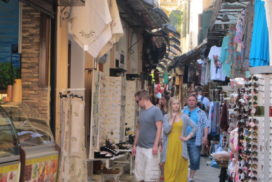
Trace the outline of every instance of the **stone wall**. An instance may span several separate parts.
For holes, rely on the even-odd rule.
[[[127,135],[132,134],[134,134],[136,118],[136,106],[135,99],[134,95],[137,89],[136,88],[136,81],[126,81],[126,96],[125,113],[125,121],[126,123],[125,128],[129,128],[128,132],[127,130]]]
[[[103,144],[106,139],[109,139],[115,142],[115,143],[119,143],[121,139],[122,134],[121,127],[121,113],[122,115],[121,106],[121,102],[122,77],[113,77],[103,76],[102,75],[100,84],[101,84],[100,96],[99,105],[99,123],[100,127],[99,132],[100,140],[100,144]]]
[[[25,4],[22,7],[22,37],[21,42],[22,64],[22,71],[21,73],[23,89],[23,102],[33,108],[38,110],[41,115],[41,117],[49,121],[49,98],[50,88],[41,88],[39,85],[39,71],[40,49],[40,12]]]

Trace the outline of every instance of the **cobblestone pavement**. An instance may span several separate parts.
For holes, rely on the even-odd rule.
[[[206,165],[208,160],[208,158],[201,158],[201,167],[199,171],[197,171],[196,176],[194,181],[197,182],[219,182],[219,179],[220,169],[214,168],[210,166],[208,166]]]
[[[219,182],[219,177],[220,169],[214,168],[207,165],[207,162],[210,160],[207,158],[201,158],[201,167],[199,171],[197,171],[194,182]],[[120,177],[120,182],[136,182],[135,178],[132,176],[128,175],[124,175]],[[103,182],[100,176],[95,176],[94,175],[93,180],[89,180],[89,182]],[[114,180],[107,180],[107,182],[114,182]]]

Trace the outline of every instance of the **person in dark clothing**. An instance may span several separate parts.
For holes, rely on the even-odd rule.
[[[168,110],[168,97],[167,96],[163,94],[161,98],[159,99],[158,106],[161,110],[163,114],[163,115],[167,114]]]

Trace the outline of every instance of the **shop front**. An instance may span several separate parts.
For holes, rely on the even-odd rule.
[[[4,108],[0,108],[0,138],[1,142],[0,149],[0,181],[18,182],[20,178],[20,170],[21,164],[20,155],[19,144],[16,132],[13,124],[3,109]]]
[[[204,46],[201,44],[193,50],[176,58],[172,68],[183,70],[182,75],[184,84],[180,86],[188,90],[187,94],[193,93],[202,87],[202,94],[209,99],[209,109],[207,112],[210,128],[209,132],[211,141],[210,150],[214,158],[211,163],[213,167],[221,167],[220,181],[225,181],[228,177],[230,181],[271,181],[269,162],[271,159],[271,148],[269,143],[271,130],[270,124],[271,114],[270,110],[271,104],[271,66],[269,56],[269,39],[271,35],[269,28],[270,17],[265,15],[265,12],[269,12],[269,3],[256,0],[254,3],[245,1],[244,3],[230,2],[222,2],[215,16],[215,20],[212,24],[207,34],[207,41]],[[227,9],[236,7],[237,11],[235,14],[229,14]]]
[[[13,162],[13,170],[17,160],[13,159],[9,159],[9,156],[17,154],[17,159],[19,163],[17,166],[19,166],[18,173],[13,173],[18,175],[20,181],[34,181],[41,180],[52,181],[52,182],[56,180],[58,168],[58,151],[54,141],[53,136],[47,123],[46,120],[42,119],[36,110],[25,105],[3,104],[1,106],[3,124],[1,125],[3,146],[0,151],[3,153],[3,157],[1,160],[1,165],[5,166],[7,172],[11,172],[7,170],[11,167],[6,165]],[[7,181],[14,181],[16,178],[16,176],[13,178],[9,177]],[[6,173],[10,175],[12,174]],[[4,146],[11,146],[7,147]]]
[[[11,0],[9,1],[0,1],[0,23],[0,35],[1,39],[0,44],[0,82],[1,132],[1,136],[0,140],[1,146],[0,173],[2,181],[33,181],[42,180],[55,181],[57,176],[56,174],[58,167],[58,152],[50,127],[50,98],[51,78],[50,69],[51,57],[54,52],[51,46],[52,37],[51,30],[54,14],[54,5],[52,1],[23,1]]]

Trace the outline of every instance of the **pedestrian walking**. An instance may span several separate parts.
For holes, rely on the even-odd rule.
[[[167,114],[168,110],[168,100],[169,98],[164,94],[163,93],[160,99],[159,98],[158,106],[161,110],[163,114],[163,115]]]
[[[210,101],[207,97],[206,98],[203,94],[202,88],[199,87],[197,90],[197,100],[200,108],[206,112],[207,114],[209,111],[210,105]]]
[[[195,123],[197,127],[197,131],[195,137],[194,137],[187,141],[187,145],[190,162],[190,169],[189,182],[193,181],[196,171],[199,170],[200,166],[200,156],[201,148],[202,144],[206,146],[207,145],[209,128],[208,127],[208,122],[206,113],[197,106],[197,97],[194,95],[190,95],[187,100],[187,106],[185,107],[184,108],[183,112],[189,116],[191,120]],[[193,129],[189,126],[186,130],[186,134],[188,135],[192,130]]]
[[[167,95],[163,94],[162,94],[161,98],[160,98],[157,106],[159,107],[164,117],[168,112],[168,107],[169,103],[168,105],[169,97]],[[160,163],[161,175],[160,180],[163,180],[164,179],[163,175],[164,173],[163,169],[164,171],[163,167],[164,169],[164,164],[162,163]],[[159,146],[161,151],[162,149],[163,138],[163,133],[161,136],[161,141]],[[162,134],[163,132],[163,127],[162,129]]]
[[[181,105],[178,99],[174,98],[170,98],[170,103],[169,112],[164,116],[163,127],[163,148],[162,153],[161,160],[164,165],[164,180],[167,182],[188,182],[188,160],[187,141],[194,137],[196,132],[197,128],[193,121],[186,115],[181,112]],[[188,135],[185,133],[189,125],[192,129]]]
[[[197,91],[197,95],[198,103],[197,102],[198,107],[202,110],[207,114],[207,119],[208,117],[210,106],[210,100],[206,97],[203,95],[203,91],[201,87],[198,87]],[[208,140],[207,145],[202,145],[201,154],[201,156],[206,157],[208,157],[210,153],[210,145],[212,137],[208,132]],[[209,128],[210,126],[210,121],[209,123]]]
[[[163,117],[161,110],[156,106],[151,103],[149,95],[147,91],[142,90],[135,93],[135,100],[141,109],[139,116],[134,143],[132,151],[132,154],[135,155],[135,168],[134,172],[135,176],[138,181],[153,182],[158,182],[160,177],[160,170],[159,166],[160,160],[160,156],[159,145],[161,138],[162,125]]]

